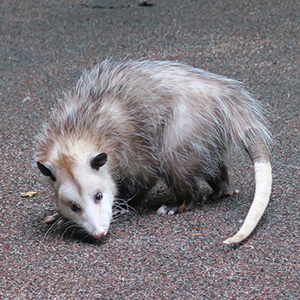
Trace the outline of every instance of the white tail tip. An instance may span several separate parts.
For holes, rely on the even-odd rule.
[[[255,178],[255,194],[254,199],[244,223],[239,231],[233,237],[226,239],[223,243],[227,245],[239,243],[245,239],[250,235],[257,225],[265,210],[269,202],[271,192],[272,180],[272,171],[271,166],[269,162],[257,162],[254,164]]]

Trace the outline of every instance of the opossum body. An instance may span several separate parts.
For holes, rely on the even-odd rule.
[[[59,101],[38,136],[37,158],[40,171],[51,179],[56,196],[56,202],[59,210],[66,218],[74,221],[95,238],[99,238],[107,234],[112,217],[112,207],[117,198],[125,199],[131,205],[136,204],[156,183],[159,178],[163,179],[176,197],[177,205],[172,207],[164,206],[157,211],[164,214],[172,214],[184,208],[188,210],[199,195],[199,179],[205,180],[213,190],[211,198],[215,199],[225,195],[231,195],[238,192],[230,187],[225,160],[226,156],[236,147],[244,147],[254,163],[256,190],[254,200],[244,224],[235,236],[226,240],[225,244],[238,243],[248,237],[255,227],[265,210],[271,193],[271,169],[267,145],[270,141],[270,136],[264,122],[259,103],[244,89],[241,83],[180,63],[145,61],[117,62],[106,60],[95,67],[89,72],[84,72],[76,87],[67,94],[64,99]]]

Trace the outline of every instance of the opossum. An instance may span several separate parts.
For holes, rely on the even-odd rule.
[[[96,65],[91,71],[84,71],[77,85],[57,103],[38,135],[36,156],[39,170],[51,179],[58,209],[64,217],[75,222],[94,238],[101,238],[107,234],[112,218],[114,200],[122,198],[131,205],[139,203],[159,179],[163,180],[176,198],[176,205],[159,207],[158,214],[173,214],[191,208],[193,203],[199,198],[199,180],[205,180],[213,191],[209,198],[214,199],[239,192],[230,185],[225,161],[235,148],[245,148],[254,164],[255,178],[255,194],[253,202],[243,225],[236,235],[224,241],[225,244],[239,243],[250,235],[258,223],[268,204],[271,192],[272,176],[269,154],[269,146],[272,139],[259,101],[253,98],[242,83],[181,63],[166,61],[117,61],[108,59]],[[45,222],[51,222],[56,218],[50,215]]]

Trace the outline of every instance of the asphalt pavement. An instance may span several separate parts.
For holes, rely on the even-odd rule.
[[[2,0],[0,4],[0,73],[1,125],[0,148],[0,299],[300,299],[300,119],[299,115],[300,97],[300,2],[295,0],[280,1],[238,0],[205,0],[98,1],[90,0],[16,1]],[[59,231],[46,232],[50,228],[43,223],[43,217],[55,211],[54,195],[37,168],[34,156],[35,136],[54,103],[76,83],[83,69],[88,69],[108,56],[118,59],[150,59],[180,61],[244,82],[264,104],[274,140],[272,148],[273,186],[271,201],[259,225],[247,240],[237,246],[224,246],[221,241],[237,232],[249,209],[254,193],[254,173],[250,162],[245,153],[233,155],[229,160],[230,176],[233,184],[240,190],[240,194],[204,205],[198,204],[190,211],[174,216],[160,216],[155,214],[155,207],[169,198],[168,191],[159,184],[135,215],[113,224],[107,238],[102,242],[83,240]],[[21,192],[38,191],[34,197],[22,197]],[[210,191],[203,183],[203,194]]]

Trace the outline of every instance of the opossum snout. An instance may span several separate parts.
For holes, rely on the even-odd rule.
[[[104,236],[106,235],[108,230],[106,226],[104,226],[98,229],[95,229],[91,234],[94,238],[99,239]]]
[[[80,221],[80,219],[77,219],[81,225],[86,231],[89,235],[93,236],[95,239],[99,239],[103,237],[104,236],[106,236],[109,230],[112,212],[111,207],[112,203],[101,203],[104,204],[102,208],[103,212],[100,212],[96,209],[93,210],[89,208],[82,217],[81,222]]]

